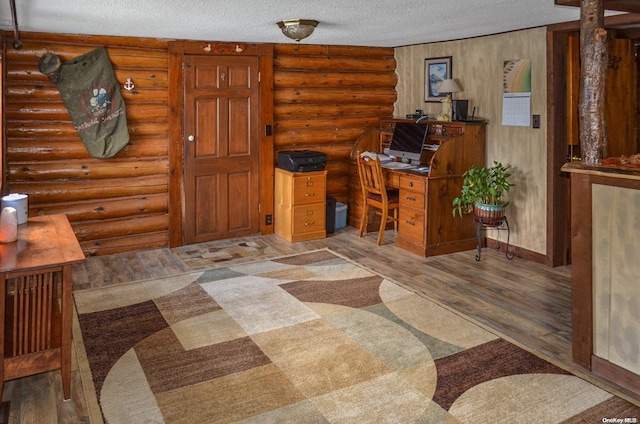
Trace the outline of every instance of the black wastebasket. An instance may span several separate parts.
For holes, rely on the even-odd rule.
[[[327,197],[326,202],[326,230],[327,234],[335,233],[335,224],[336,212],[337,198]]]

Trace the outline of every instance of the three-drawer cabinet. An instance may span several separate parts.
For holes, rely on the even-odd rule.
[[[290,172],[276,167],[275,174],[275,191],[274,232],[280,236],[291,242],[305,241],[326,237],[326,179],[327,171],[297,172]]]
[[[426,193],[427,179],[422,177],[407,174],[399,176],[399,200],[400,206],[399,211],[398,234],[396,242],[400,239],[400,245],[404,241],[413,246],[417,246],[417,248],[408,250],[418,250],[421,255],[426,243],[426,212],[427,208],[426,201]]]

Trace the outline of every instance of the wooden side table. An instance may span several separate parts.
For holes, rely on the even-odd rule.
[[[0,359],[2,363],[0,370],[0,400],[5,381],[40,373],[61,369],[64,400],[70,399],[72,312],[72,265],[84,260],[85,256],[65,215],[49,215],[31,218],[18,228],[18,241],[0,245]]]

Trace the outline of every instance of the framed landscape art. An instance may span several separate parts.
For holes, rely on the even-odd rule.
[[[438,89],[443,80],[451,78],[452,72],[452,59],[451,55],[446,57],[431,58],[425,59],[425,102],[439,102],[442,98],[446,97],[446,93],[440,93]]]

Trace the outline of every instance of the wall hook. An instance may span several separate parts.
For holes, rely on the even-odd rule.
[[[126,90],[130,91],[134,89],[135,86],[131,78],[127,78],[126,82],[123,86]]]

